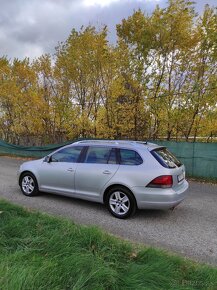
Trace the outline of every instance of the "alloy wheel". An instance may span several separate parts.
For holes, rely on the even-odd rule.
[[[28,195],[32,193],[34,191],[35,187],[35,183],[32,177],[28,175],[26,175],[22,180],[22,188],[24,192]]]
[[[126,215],[130,209],[130,201],[127,195],[123,192],[119,191],[114,191],[110,196],[109,201],[109,205],[112,211],[113,212],[117,215],[123,216],[121,215]]]

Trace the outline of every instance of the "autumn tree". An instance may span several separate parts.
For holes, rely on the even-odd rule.
[[[142,10],[137,10],[130,16],[117,25],[117,42],[112,44],[107,41],[107,26],[97,30],[94,26],[83,27],[77,32],[74,28],[65,42],[59,44],[54,55],[44,55],[32,61],[27,58],[23,60],[9,60],[5,57],[0,58],[0,135],[2,139],[13,143],[40,144],[61,142],[70,139],[95,137],[100,138],[151,139],[164,138],[168,140],[174,139],[197,140],[198,136],[202,136],[208,141],[214,140],[216,134],[217,102],[217,17],[215,9],[206,5],[202,14],[198,16],[195,12],[193,2],[186,0],[169,0],[166,8],[156,7],[152,14],[145,14]]]
[[[78,137],[97,136],[97,119],[100,106],[102,105],[103,99],[107,89],[105,80],[106,76],[105,68],[109,60],[109,47],[106,39],[107,33],[107,28],[105,27],[99,32],[96,31],[95,27],[88,26],[90,27],[82,28],[80,32],[73,30],[67,41],[59,46],[57,50],[56,72],[58,73],[61,79],[65,84],[65,93],[70,99],[71,105],[74,109],[75,115],[73,122],[76,127],[76,134]]]

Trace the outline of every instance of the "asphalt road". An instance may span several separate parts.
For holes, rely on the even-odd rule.
[[[190,182],[189,197],[173,211],[139,211],[133,218],[126,220],[120,220],[111,216],[103,205],[55,195],[45,194],[35,197],[25,197],[21,192],[18,186],[16,176],[18,167],[24,161],[6,157],[0,157],[0,197],[32,209],[35,209],[52,214],[66,217],[71,219],[77,223],[88,225],[96,225],[108,232],[132,241],[162,248],[174,252],[201,262],[217,265],[217,185],[208,184],[204,184],[196,182]]]

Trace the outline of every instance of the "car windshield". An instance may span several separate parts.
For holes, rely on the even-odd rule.
[[[153,154],[160,163],[165,167],[166,164],[166,167],[171,168],[180,167],[182,164],[174,155],[165,148],[158,148],[152,151]]]

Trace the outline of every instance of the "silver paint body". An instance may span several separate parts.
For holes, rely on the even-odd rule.
[[[184,165],[171,169],[163,167],[152,155],[150,151],[161,146],[151,143],[144,144],[140,142],[132,141],[81,141],[65,146],[95,146],[130,149],[136,151],[144,161],[141,165],[98,164],[86,163],[52,162],[49,163],[45,161],[45,158],[26,162],[21,165],[19,170],[18,179],[23,172],[28,171],[34,174],[37,180],[40,191],[74,197],[91,201],[103,203],[103,199],[106,189],[112,186],[119,185],[127,187],[133,194],[136,200],[139,209],[168,209],[177,205],[186,197],[188,186],[188,182],[184,179],[178,183],[178,176],[185,173],[185,169]],[[173,175],[173,186],[170,188],[156,188],[146,187],[153,179],[162,175]],[[62,148],[48,155],[50,156]]]

